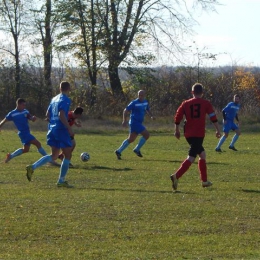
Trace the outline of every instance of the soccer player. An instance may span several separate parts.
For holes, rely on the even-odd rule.
[[[117,159],[121,160],[121,153],[128,147],[130,143],[134,142],[138,135],[141,134],[142,136],[133,151],[137,156],[142,157],[143,157],[140,151],[141,147],[145,144],[148,139],[150,135],[146,128],[142,124],[146,113],[152,118],[150,119],[154,119],[150,110],[148,102],[145,98],[145,91],[143,90],[139,90],[138,93],[138,98],[130,102],[128,106],[124,109],[123,114],[123,120],[122,124],[125,128],[127,124],[127,115],[131,114],[130,115],[129,126],[129,134],[128,138],[123,141],[121,145],[115,152]]]
[[[83,110],[83,108],[82,107],[78,107],[73,111],[69,111],[68,116],[68,122],[70,126],[72,126],[74,125],[78,127],[81,127],[81,123],[78,119],[82,116]],[[72,147],[72,153],[76,146],[76,142],[74,138],[75,137],[71,137]],[[59,159],[63,160],[64,156],[65,155],[61,152],[58,157]],[[74,166],[70,163],[69,166],[72,167]]]
[[[237,114],[240,108],[240,103],[239,105],[240,99],[240,97],[237,93],[233,98],[233,102],[228,103],[226,107],[222,110],[223,116],[223,135],[220,139],[216,148],[215,149],[216,152],[222,152],[221,147],[221,146],[225,141],[227,138],[230,131],[231,130],[235,131],[235,133],[229,146],[229,149],[236,151],[238,150],[234,147],[234,146],[239,137],[241,133],[239,127],[239,123],[238,114]],[[236,119],[238,123],[236,124],[234,123],[234,119]]]
[[[0,129],[6,122],[11,121],[13,121],[18,131],[18,135],[23,145],[23,148],[18,149],[12,153],[7,153],[5,161],[6,164],[8,162],[15,157],[23,154],[29,152],[31,143],[37,147],[39,153],[43,156],[47,154],[43,148],[42,148],[41,144],[30,132],[29,124],[29,120],[33,122],[37,121],[36,120],[36,117],[31,115],[27,109],[26,108],[26,103],[25,99],[19,98],[18,98],[16,102],[16,108],[8,113],[4,119],[0,122]]]
[[[68,96],[70,91],[70,85],[68,81],[64,81],[60,83],[60,93],[52,99],[47,110],[46,116],[49,118],[48,130],[47,135],[47,143],[51,148],[51,154],[44,156],[34,163],[26,166],[27,173],[26,175],[28,180],[31,181],[34,170],[39,167],[49,162],[56,160],[58,157],[61,148],[64,155],[64,159],[63,160],[60,168],[60,172],[57,184],[57,187],[62,187],[71,188],[72,186],[65,180],[69,167],[70,160],[72,156],[72,146],[71,139],[74,135],[71,127],[68,122],[68,114],[71,102]]]
[[[184,173],[188,170],[191,165],[195,160],[196,156],[199,155],[198,168],[200,172],[200,178],[202,183],[202,187],[208,187],[212,185],[212,184],[207,178],[206,152],[203,146],[203,142],[205,134],[205,123],[206,115],[208,115],[216,130],[216,137],[218,138],[221,136],[217,119],[216,115],[212,106],[210,102],[202,98],[203,94],[203,86],[199,83],[195,83],[192,87],[193,98],[187,100],[182,103],[177,110],[174,120],[175,120],[175,131],[174,135],[178,140],[180,137],[180,132],[179,125],[185,115],[184,135],[190,147],[187,159],[183,161],[179,169],[175,173],[170,176],[172,183],[172,187],[174,191],[177,190],[178,181]]]

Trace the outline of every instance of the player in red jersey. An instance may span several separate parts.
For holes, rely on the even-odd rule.
[[[68,114],[68,122],[70,126],[72,126],[74,125],[78,127],[81,127],[81,122],[77,119],[80,118],[83,112],[83,108],[82,107],[78,107],[73,111],[69,111]],[[76,142],[74,138],[75,137],[71,137],[72,147],[71,146],[72,151],[74,150],[76,146]],[[58,157],[59,159],[63,160],[64,156],[62,152],[61,152]],[[70,163],[69,167],[73,167],[74,166]]]
[[[202,183],[202,187],[208,187],[213,184],[207,180],[206,154],[203,146],[203,142],[205,134],[206,115],[209,115],[210,120],[214,124],[216,131],[216,137],[220,138],[221,135],[220,132],[217,118],[212,105],[208,100],[202,99],[203,93],[203,86],[199,83],[197,83],[192,86],[192,90],[193,98],[187,100],[182,103],[179,107],[175,115],[175,131],[174,135],[179,140],[180,136],[179,124],[185,116],[184,135],[190,147],[187,159],[183,161],[180,167],[175,173],[170,176],[172,182],[172,186],[173,190],[177,190],[178,183],[178,179],[188,170],[191,165],[195,160],[196,156],[199,155],[198,168],[200,172],[200,176]]]

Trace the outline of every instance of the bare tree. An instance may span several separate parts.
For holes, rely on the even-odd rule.
[[[0,0],[0,20],[1,22],[0,29],[6,33],[11,35],[13,42],[12,46],[6,46],[2,42],[0,49],[10,54],[14,58],[15,64],[15,83],[16,81],[15,92],[16,98],[20,97],[21,89],[21,77],[20,54],[20,45],[22,41],[23,33],[24,28],[25,30],[25,21],[27,12],[23,3],[19,0]]]

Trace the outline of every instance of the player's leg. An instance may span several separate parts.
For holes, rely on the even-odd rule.
[[[7,163],[12,159],[15,157],[20,156],[22,153],[23,155],[24,150],[24,146],[23,148],[19,148],[13,152],[11,153],[7,153],[5,161],[5,163]]]
[[[218,143],[217,148],[216,146],[215,151],[220,152],[221,152],[221,147],[223,143],[224,143],[228,136],[229,132],[224,132]]]
[[[133,150],[136,155],[140,157],[143,157],[140,151],[141,148],[146,142],[149,138],[150,134],[149,133],[145,128],[144,126],[140,124],[138,127],[137,125],[136,132],[141,134],[142,136],[140,138],[138,143],[134,149],[135,150]]]
[[[116,155],[119,160],[121,159],[121,153],[128,147],[130,143],[134,142],[138,135],[139,134],[135,132],[133,126],[130,126],[130,131],[127,139],[124,140],[121,145],[115,152]]]
[[[48,154],[46,152],[41,145],[41,143],[36,139],[34,139],[30,141],[30,143],[36,146],[38,150],[39,153],[44,156]]]
[[[21,131],[18,135],[23,145],[23,148],[20,148],[18,149],[12,153],[7,153],[5,161],[6,164],[8,162],[15,157],[19,156],[24,153],[27,153],[29,151],[30,147],[31,140],[35,139],[35,137],[28,132],[26,133],[21,133]]]
[[[226,140],[231,129],[231,123],[233,123],[229,121],[225,121],[225,123],[223,125],[223,134],[218,143],[217,148],[216,146],[215,151],[220,152],[221,152],[221,147],[222,145],[225,141]]]
[[[235,130],[235,134],[232,139],[230,144],[229,149],[231,149],[235,151],[237,151],[237,150],[234,146],[239,137],[241,133],[239,127],[238,129],[237,125],[234,124],[234,128],[233,129]]]
[[[70,162],[70,160],[72,156],[72,152],[71,147],[66,147],[61,149],[64,155],[64,158],[61,164],[59,177],[58,180],[57,185],[58,187],[62,187],[64,184],[64,187],[67,186],[67,182],[65,182],[65,179],[69,168]]]
[[[70,162],[72,155],[72,144],[71,139],[68,132],[62,131],[60,134],[59,139],[60,143],[60,147],[64,155],[64,159],[63,160],[60,168],[60,172],[57,184],[58,187],[65,187],[70,188],[71,186],[65,180],[69,167]],[[57,154],[59,153],[57,150]]]
[[[186,139],[190,146],[188,157],[184,160],[176,172],[170,176],[170,177],[172,181],[172,186],[173,190],[177,190],[178,180],[185,172],[187,172],[193,162],[194,162],[197,155],[197,151],[195,146],[194,143],[195,138],[188,138]]]

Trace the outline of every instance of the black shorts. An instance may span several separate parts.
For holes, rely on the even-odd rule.
[[[189,152],[189,156],[195,157],[199,154],[201,154],[204,150],[203,143],[204,137],[188,137],[190,138],[186,138],[186,139],[190,146]]]

